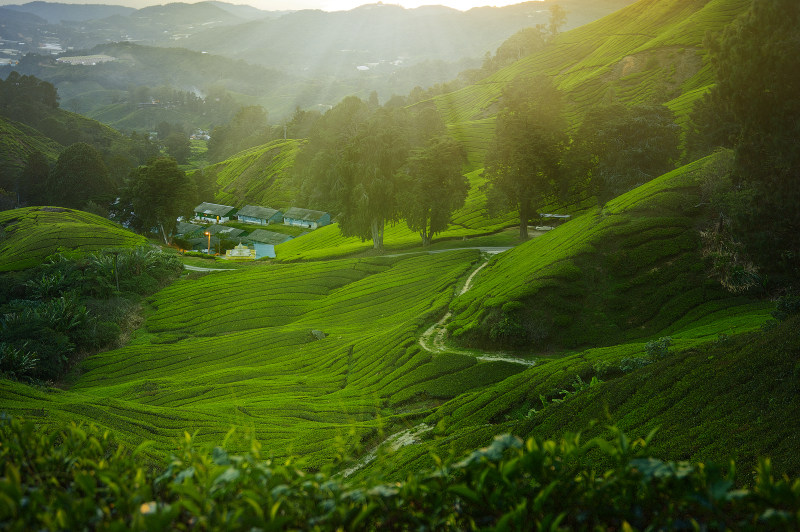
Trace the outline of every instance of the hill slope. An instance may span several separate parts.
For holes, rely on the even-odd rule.
[[[709,278],[701,252],[700,229],[712,224],[711,214],[703,210],[702,185],[720,179],[732,161],[729,153],[721,152],[666,174],[607,203],[602,209],[596,207],[576,219],[493,260],[476,280],[474,289],[453,303],[454,319],[450,326],[455,337],[466,343],[519,345],[527,348],[568,347],[606,345],[653,335],[663,331],[690,312],[706,313],[708,309],[729,307],[731,298],[714,279]]]
[[[147,244],[147,239],[124,229],[106,219],[85,212],[59,207],[29,207],[0,212],[0,271],[19,270],[38,264],[47,256],[61,251],[85,253],[105,248],[138,246]]]
[[[7,381],[0,381],[0,398],[7,412],[44,412],[41,422],[58,423],[71,419],[87,419],[115,429],[125,441],[155,440],[154,453],[164,455],[183,430],[198,431],[201,441],[217,442],[233,425],[268,442],[276,456],[301,455],[311,467],[329,462],[340,450],[356,447],[385,429],[404,428],[416,414],[387,408],[391,398],[407,389],[450,373],[461,383],[457,389],[441,390],[444,398],[500,380],[525,368],[521,365],[504,362],[479,362],[473,357],[457,355],[432,356],[416,344],[419,329],[446,305],[454,286],[478,256],[474,251],[461,251],[442,255],[319,262],[215,273],[199,279],[183,279],[153,297],[145,328],[124,348],[92,357],[83,364],[83,372],[69,391],[39,391]]]

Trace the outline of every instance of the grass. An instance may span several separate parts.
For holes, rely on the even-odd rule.
[[[476,278],[473,290],[452,302],[454,316],[449,326],[455,338],[466,345],[513,344],[504,340],[506,333],[513,333],[511,340],[526,338],[526,349],[561,349],[615,344],[655,335],[695,312],[705,315],[721,307],[744,304],[748,299],[732,297],[708,276],[701,256],[698,229],[708,222],[709,214],[696,206],[702,203],[700,186],[708,167],[713,167],[729,157],[723,152],[673,171],[580,216],[556,229],[495,258]]]
[[[203,173],[208,173],[215,177],[218,191],[215,199],[218,203],[244,206],[246,204],[261,205],[282,210],[293,206],[294,194],[288,172],[303,141],[290,139],[288,140],[279,140],[243,151],[224,161],[203,169]]]
[[[523,368],[479,363],[480,371],[462,372],[463,364],[452,366],[421,350],[416,341],[421,328],[443,311],[460,279],[468,272],[478,255],[475,251],[456,251],[442,255],[357,259],[267,266],[180,280],[151,299],[145,326],[126,347],[86,359],[70,391],[40,390],[7,381],[0,383],[0,396],[7,412],[38,416],[41,422],[57,423],[72,419],[87,419],[116,430],[124,441],[154,440],[153,454],[164,455],[183,431],[197,432],[200,441],[216,442],[233,426],[268,442],[276,456],[302,455],[312,468],[327,462],[337,454],[337,441],[350,450],[381,430],[404,425],[407,416],[387,408],[397,394],[414,397],[417,385],[453,373],[460,376],[449,392],[439,392],[441,398],[453,397],[463,390],[487,385]],[[323,330],[328,336],[318,341],[310,331]]]
[[[76,210],[58,207],[30,207],[0,212],[0,271],[18,270],[27,268],[39,263],[48,256],[58,252],[69,252],[86,253],[114,247],[134,247],[148,244],[147,239],[124,229],[108,220],[92,214]]]

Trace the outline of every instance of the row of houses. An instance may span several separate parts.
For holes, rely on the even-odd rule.
[[[275,257],[275,246],[292,239],[289,235],[263,229],[257,229],[250,232],[241,229],[214,223],[208,226],[185,222],[178,222],[176,229],[176,236],[182,239],[194,250],[214,250],[224,240],[237,241],[251,248],[255,251],[252,258]]]
[[[326,212],[292,207],[284,212],[267,207],[250,205],[246,205],[240,209],[230,206],[204,202],[194,209],[195,219],[221,224],[231,220],[236,219],[242,222],[256,224],[265,226],[274,223],[281,223],[285,225],[296,226],[312,229],[331,224],[330,214]]]

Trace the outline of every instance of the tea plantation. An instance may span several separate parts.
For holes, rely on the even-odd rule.
[[[201,278],[180,280],[150,299],[146,325],[127,346],[86,359],[70,391],[39,389],[2,380],[0,395],[6,413],[39,415],[42,422],[55,423],[73,419],[90,420],[115,430],[124,441],[154,440],[153,455],[165,455],[183,431],[197,432],[198,441],[217,442],[233,426],[266,442],[276,456],[300,455],[309,467],[319,467],[346,449],[350,452],[382,431],[404,428],[421,412],[413,407],[404,413],[388,407],[391,398],[444,375],[451,374],[461,386],[438,392],[443,400],[471,388],[492,383],[522,370],[523,366],[461,358],[458,364],[447,364],[449,355],[434,356],[421,350],[417,342],[419,331],[444,311],[460,278],[467,274],[479,255],[473,251],[454,251],[445,254],[302,263],[211,274]]]
[[[84,212],[60,207],[30,207],[0,212],[0,271],[18,270],[31,267],[39,263],[48,256],[61,251],[83,253],[109,248],[121,248],[147,245],[147,239],[124,229],[104,218]]]

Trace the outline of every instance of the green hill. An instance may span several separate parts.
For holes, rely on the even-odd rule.
[[[10,175],[15,174],[22,170],[30,153],[34,151],[41,151],[51,162],[55,162],[63,146],[51,139],[46,137],[36,130],[23,124],[6,119],[0,115],[0,170]]]
[[[456,238],[493,232],[514,224],[514,213],[490,216],[486,211],[485,179],[482,174],[484,156],[494,133],[494,122],[502,92],[509,82],[517,77],[538,74],[551,76],[559,89],[565,93],[569,118],[573,127],[577,126],[587,110],[599,104],[617,101],[629,104],[663,103],[675,112],[680,123],[684,124],[693,105],[707,90],[713,81],[703,45],[704,33],[720,31],[749,5],[748,1],[697,0],[693,2],[642,0],[598,20],[559,35],[552,44],[475,84],[432,100],[446,120],[450,133],[466,147],[471,172],[467,173],[471,187],[464,207],[454,214],[451,229],[438,238]],[[359,240],[336,237],[333,228],[322,232],[318,231],[282,245],[277,251],[279,260],[331,257],[368,249]],[[413,246],[413,236],[402,227],[388,228],[384,243],[390,250]],[[577,196],[563,204],[549,206],[543,209],[572,214],[582,212],[593,204],[591,200]],[[256,167],[248,171],[250,175],[261,175],[263,163],[251,158]]]
[[[602,209],[598,207],[552,231],[494,259],[476,280],[474,289],[453,303],[454,318],[449,328],[460,342],[479,345],[535,346],[539,349],[607,345],[668,332],[672,326],[691,312],[701,316],[737,303],[708,272],[708,265],[701,256],[700,230],[712,225],[711,214],[703,209],[702,185],[716,179],[721,165],[730,165],[730,153],[721,152],[666,174],[607,203]]]
[[[7,413],[42,412],[41,422],[56,423],[82,418],[115,429],[122,439],[136,444],[143,439],[155,440],[153,452],[164,456],[184,430],[197,431],[199,440],[216,443],[233,425],[268,442],[276,456],[301,455],[309,466],[322,466],[341,452],[377,437],[380,431],[404,428],[417,413],[388,408],[389,398],[419,384],[452,373],[460,388],[440,391],[443,398],[452,397],[465,390],[496,382],[524,369],[522,365],[505,362],[479,362],[473,357],[457,355],[432,356],[417,344],[418,331],[445,308],[454,287],[479,255],[473,250],[433,256],[413,256],[291,264],[220,273],[180,281],[151,298],[146,324],[127,347],[90,357],[69,391],[38,390],[8,381],[0,381],[0,397]]]
[[[215,197],[216,201],[224,204],[241,205],[250,204],[270,206],[274,208],[285,209],[293,205],[294,194],[291,181],[287,171],[291,166],[302,141],[290,139],[274,141],[268,144],[249,149],[217,164],[203,168],[205,174],[213,177],[218,191]]]
[[[19,270],[38,264],[46,257],[58,252],[74,252],[85,253],[113,247],[132,247],[148,244],[146,239],[122,228],[106,219],[81,211],[58,207],[30,207],[0,212],[0,271]]]

